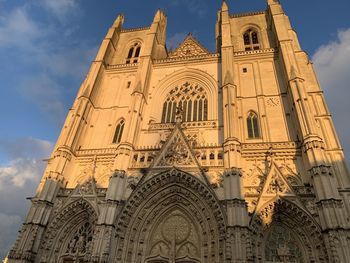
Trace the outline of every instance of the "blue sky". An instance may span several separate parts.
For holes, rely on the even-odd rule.
[[[34,194],[36,186],[41,176],[44,164],[41,160],[48,157],[60,130],[66,114],[104,36],[118,14],[125,13],[125,28],[149,26],[158,7],[164,10],[168,17],[168,47],[174,47],[191,31],[211,52],[215,50],[214,30],[216,14],[222,0],[149,0],[145,1],[125,0],[0,0],[0,77],[1,81],[0,114],[1,126],[0,135],[0,259],[13,243],[17,231],[29,205],[25,198]],[[350,52],[350,22],[348,15],[350,4],[348,0],[329,1],[303,0],[283,1],[282,4],[299,36],[302,47],[306,50],[314,62],[323,88],[345,150],[350,155],[350,139],[346,136],[350,125],[346,118],[350,108],[347,98],[350,94],[350,76],[349,72]],[[229,0],[230,13],[238,13],[265,9],[266,5],[265,0]]]

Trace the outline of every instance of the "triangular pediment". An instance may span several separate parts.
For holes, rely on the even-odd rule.
[[[201,169],[197,159],[194,154],[186,137],[181,128],[181,124],[177,123],[173,131],[165,142],[157,156],[155,158],[150,168],[155,168],[168,169],[172,167],[178,167],[182,169],[185,168],[191,168],[200,171]]]
[[[260,195],[252,218],[255,218],[255,216],[259,216],[267,226],[272,220],[273,214],[273,210],[276,203],[280,200],[288,200],[293,203],[300,207],[304,207],[298,196],[293,189],[293,188],[287,179],[283,174],[280,169],[274,161],[272,161],[269,171],[266,177],[260,192]]]
[[[256,206],[256,211],[261,210],[266,204],[277,200],[282,197],[297,197],[292,187],[284,176],[279,168],[275,162],[272,162],[268,173],[265,179],[261,189],[259,199]]]
[[[189,34],[179,46],[172,52],[169,55],[170,58],[179,57],[189,57],[203,55],[208,55],[209,51],[199,43],[199,41],[195,39],[192,35],[193,34]]]
[[[290,195],[294,195],[294,192],[292,188],[289,184],[289,183],[280,170],[277,165],[273,162],[271,166],[268,174],[265,180],[264,186],[263,186],[261,194],[265,196],[274,196],[278,195],[283,196]]]

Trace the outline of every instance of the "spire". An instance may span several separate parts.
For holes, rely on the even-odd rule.
[[[124,16],[123,14],[119,14],[114,23],[113,22],[113,27],[116,27],[117,28],[122,26],[124,22]]]
[[[228,11],[229,10],[228,6],[226,2],[226,0],[223,0],[222,3],[222,5],[221,10],[224,11]]]

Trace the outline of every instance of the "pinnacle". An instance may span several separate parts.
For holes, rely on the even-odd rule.
[[[222,6],[221,10],[224,11],[228,11],[228,9],[229,9],[227,4],[225,0],[223,0],[222,5]]]
[[[124,16],[123,14],[119,14],[115,21],[114,20],[113,27],[117,27],[121,26],[124,22]]]

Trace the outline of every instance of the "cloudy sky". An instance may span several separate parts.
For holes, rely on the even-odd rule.
[[[221,5],[221,0],[92,0],[0,0],[0,77],[1,81],[0,112],[1,127],[0,132],[0,259],[4,256],[12,244],[29,205],[25,198],[33,195],[45,164],[42,160],[48,157],[59,132],[67,112],[103,37],[118,14],[123,12],[126,16],[125,27],[129,28],[149,25],[157,8],[165,10],[168,16],[168,47],[173,48],[191,31],[209,50],[215,50],[214,29],[217,8]],[[298,34],[302,45],[314,62],[316,68],[344,148],[350,157],[350,137],[346,136],[350,125],[347,116],[349,111],[350,83],[349,65],[350,61],[350,21],[347,14],[350,9],[350,0],[327,1],[305,0],[281,1]],[[264,0],[229,0],[230,12],[235,13],[265,9],[266,5]]]

